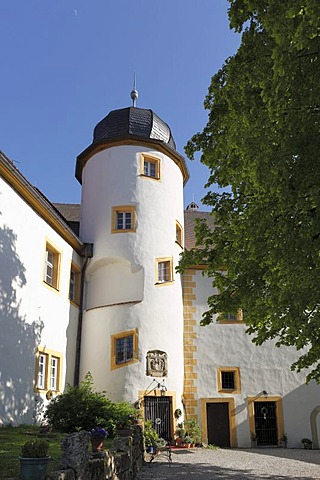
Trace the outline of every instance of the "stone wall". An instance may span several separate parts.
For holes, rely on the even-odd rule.
[[[89,435],[86,431],[67,435],[62,442],[61,467],[59,471],[52,472],[47,478],[49,480],[134,480],[143,463],[144,453],[142,428],[139,426],[135,426],[131,436],[127,437],[116,436],[114,440],[112,449],[101,452],[92,453],[88,451]]]

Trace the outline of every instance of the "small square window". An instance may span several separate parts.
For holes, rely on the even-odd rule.
[[[241,392],[240,375],[240,371],[239,367],[222,367],[217,369],[218,389],[219,392],[236,394]]]
[[[131,232],[135,231],[135,220],[136,222],[135,207],[133,206],[121,206],[117,207],[113,207],[112,212],[112,233]]]
[[[160,160],[159,158],[144,154],[141,154],[141,175],[157,180],[161,179],[160,178]]]
[[[161,284],[168,283],[173,281],[173,273],[172,258],[160,258],[156,260],[157,267],[156,278],[156,282],[157,284]]]
[[[111,366],[112,369],[118,368],[135,362],[137,361],[138,339],[138,335],[137,330],[132,330],[118,334],[112,335],[111,340],[112,343]]]
[[[44,277],[43,279],[45,283],[58,290],[59,277],[60,257],[60,253],[55,249],[47,242],[46,245],[45,259],[44,272]]]

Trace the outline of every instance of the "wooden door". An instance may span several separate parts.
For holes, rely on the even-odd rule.
[[[206,403],[207,418],[208,443],[214,445],[222,447],[230,447],[230,436],[229,413],[228,402],[222,403]]]

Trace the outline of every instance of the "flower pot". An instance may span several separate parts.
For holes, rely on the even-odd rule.
[[[304,449],[312,449],[312,443],[303,443],[304,447]]]
[[[45,480],[46,476],[47,467],[50,457],[36,458],[19,457],[20,463],[20,476],[21,480]]]
[[[178,437],[175,439],[175,441],[177,446],[180,446],[182,443],[183,439]]]
[[[103,448],[103,437],[92,437],[90,440],[92,447],[92,452],[98,452],[102,450]]]

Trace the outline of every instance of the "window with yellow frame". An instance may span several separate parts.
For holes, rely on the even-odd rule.
[[[142,153],[140,158],[141,158],[140,172],[142,176],[150,178],[155,180],[159,180],[160,178],[160,159],[151,155],[146,154]]]
[[[157,258],[156,261],[156,284],[159,285],[164,285],[173,282],[173,262],[172,257],[166,257],[164,258]]]
[[[223,393],[229,393],[236,394],[241,393],[240,367],[219,367],[217,370],[217,378],[218,392]]]
[[[59,251],[52,246],[49,242],[46,242],[45,258],[44,271],[44,275],[43,279],[46,284],[58,290],[59,288],[59,279],[60,259],[61,255]]]
[[[182,227],[178,221],[176,221],[176,237],[175,241],[182,247],[183,245],[183,231]]]
[[[236,314],[232,313],[230,313],[222,314],[218,315],[217,321],[220,323],[228,324],[228,323],[232,324],[233,323],[243,323],[244,319],[244,314],[242,309],[241,310],[240,308]]]
[[[70,271],[69,292],[69,300],[77,305],[81,304],[80,303],[80,299],[81,279],[81,271],[80,267],[73,263],[71,265]]]
[[[38,347],[36,355],[35,383],[36,391],[47,391],[49,390],[57,392],[61,391],[62,385],[62,354],[58,352],[42,347]]]
[[[123,367],[138,362],[138,330],[136,329],[121,332],[111,335],[111,369],[115,369]]]
[[[123,206],[116,206],[112,207],[112,233],[116,233],[135,232],[136,228],[136,211],[135,206],[129,205]]]

